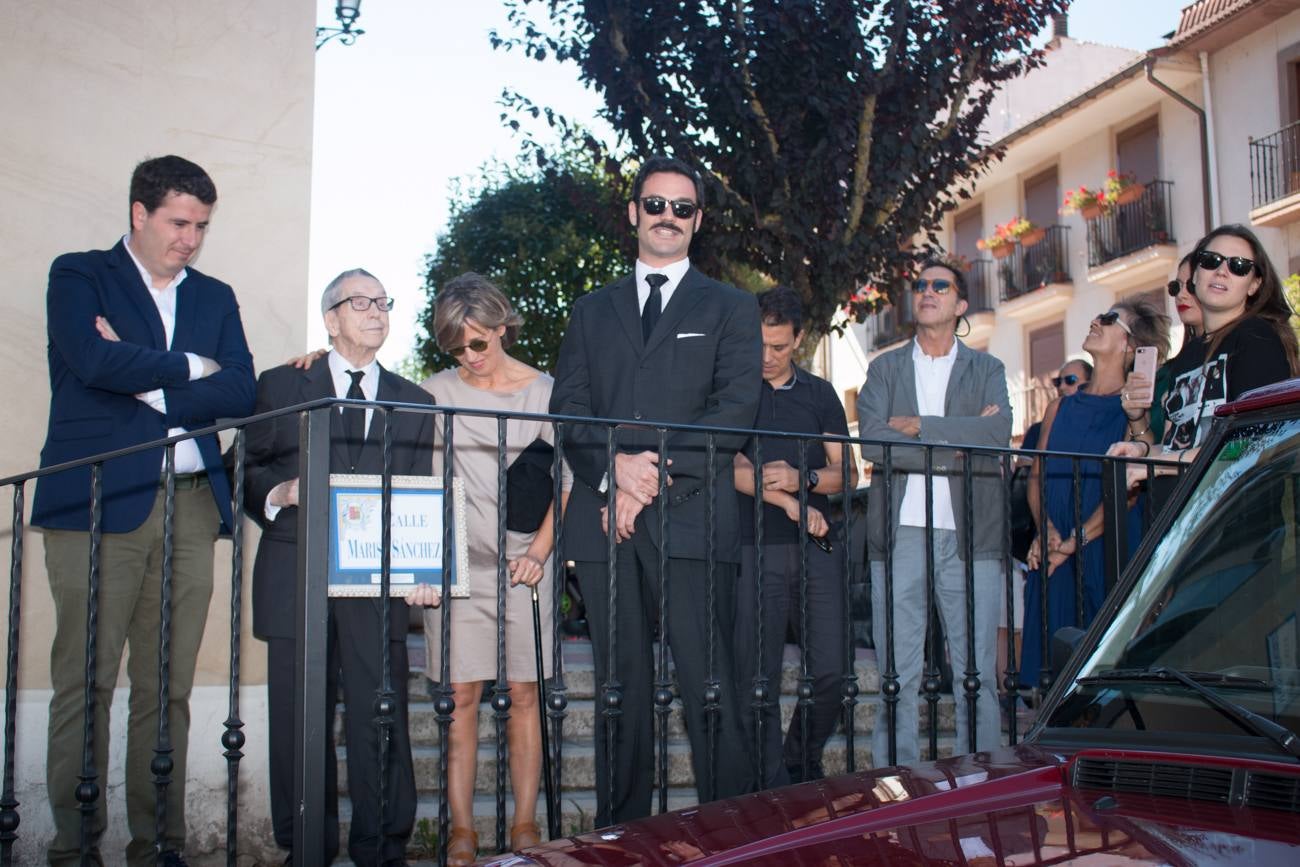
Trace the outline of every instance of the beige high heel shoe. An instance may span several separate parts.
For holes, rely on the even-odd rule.
[[[453,867],[467,867],[475,861],[478,848],[478,835],[473,829],[461,827],[452,827],[447,853],[447,863]]]

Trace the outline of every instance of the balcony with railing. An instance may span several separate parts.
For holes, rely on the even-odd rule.
[[[1121,285],[1144,281],[1156,275],[1163,275],[1177,263],[1177,252],[1172,215],[1173,181],[1154,180],[1147,183],[1128,200],[1111,206],[1102,214],[1087,219],[1089,280],[1106,285]]]
[[[1262,138],[1249,138],[1249,155],[1252,199],[1250,217],[1252,224],[1258,226],[1277,226],[1300,220],[1300,121],[1296,121]]]
[[[1016,245],[1012,252],[997,262],[1000,299],[1004,303],[1053,284],[1070,283],[1069,264],[1068,227],[1059,225],[1045,227],[1043,236],[1032,244],[1026,244],[1022,241]]]
[[[894,302],[867,317],[864,323],[863,345],[867,351],[874,351],[909,338],[912,333],[912,314],[909,289],[901,289]]]

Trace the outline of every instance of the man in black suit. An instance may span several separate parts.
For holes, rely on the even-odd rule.
[[[672,431],[666,439],[671,487],[658,491],[658,422],[748,429],[754,422],[761,381],[761,334],[756,302],[750,294],[713,280],[689,266],[688,246],[701,221],[701,184],[695,171],[679,160],[656,156],[644,162],[635,180],[627,215],[638,236],[636,272],[577,301],[561,348],[550,409],[556,414],[645,421],[647,428],[621,429],[613,468],[606,461],[606,428],[600,424],[569,429],[564,452],[577,478],[565,515],[565,556],[575,561],[591,624],[597,681],[604,685],[614,677],[624,694],[614,733],[614,767],[607,767],[605,720],[596,723],[597,826],[649,815],[652,789],[652,640],[659,607],[661,548],[667,545],[667,622],[660,625],[672,651],[690,739],[697,790],[702,801],[747,792],[753,784],[737,717],[728,644],[717,614],[729,612],[740,545],[732,460],[744,437],[717,436],[713,486],[709,488],[705,435]],[[616,541],[616,667],[609,671],[609,575],[606,525]],[[710,533],[707,507],[713,500],[714,620],[708,608]],[[721,684],[718,717],[710,720],[705,699],[709,680]],[[667,496],[667,539],[661,538],[657,506]],[[616,487],[614,515],[605,513],[609,485]]]
[[[391,683],[397,704],[387,757],[386,814],[380,828],[379,737],[372,706],[382,682],[381,605],[377,598],[329,600],[327,696],[337,696],[340,674],[344,693],[349,792],[353,809],[347,853],[359,865],[403,863],[406,842],[413,828],[416,797],[407,722],[407,659],[408,603],[430,600],[415,596],[389,602]],[[295,681],[295,620],[299,451],[299,416],[295,412],[251,427],[248,434],[246,504],[250,514],[264,527],[253,571],[253,632],[268,645],[268,709],[271,810],[276,843],[288,850],[292,848],[294,811],[294,707],[300,691]],[[285,365],[264,372],[258,380],[256,413],[329,397],[432,404],[428,393],[381,367],[374,357],[388,334],[390,301],[382,285],[366,271],[357,269],[336,276],[323,293],[321,307],[333,349],[306,369]],[[383,471],[383,418],[373,410],[341,409],[332,413],[330,468],[333,473],[379,474]],[[387,416],[393,427],[391,468],[394,475],[429,475],[432,471],[433,424],[431,415],[397,411]],[[333,753],[331,704],[326,784],[325,850],[331,859],[338,853],[337,774]]]

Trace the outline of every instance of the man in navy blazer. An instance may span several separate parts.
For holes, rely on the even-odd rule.
[[[252,412],[255,393],[252,362],[232,288],[188,266],[201,247],[217,192],[203,168],[176,155],[140,162],[131,179],[129,233],[110,250],[63,254],[51,266],[47,298],[48,360],[52,396],[42,468],[159,439]],[[94,776],[98,797],[90,834],[91,859],[101,860],[97,845],[104,828],[109,712],[124,647],[130,644],[126,774],[129,864],[183,864],[185,790],[190,690],[213,583],[213,544],[222,526],[232,526],[231,499],[215,434],[176,444],[168,718],[170,757],[163,836],[156,835],[154,759],[158,748],[164,448],[149,449],[103,463],[95,676]],[[47,851],[50,864],[80,863],[81,811],[76,795],[82,773],[88,575],[91,520],[91,472],[86,466],[38,479],[30,523],[44,529],[46,566],[54,600],[56,633],[52,644],[47,789],[57,832]]]
[[[699,175],[679,160],[655,156],[641,165],[627,213],[637,233],[638,255],[634,273],[577,301],[560,351],[550,409],[557,414],[643,421],[647,427],[621,429],[613,467],[608,462],[604,425],[566,427],[565,455],[577,479],[565,515],[565,556],[575,561],[590,620],[598,684],[618,681],[624,696],[613,734],[613,767],[606,760],[607,734],[605,718],[596,720],[597,826],[649,815],[653,775],[651,642],[659,608],[661,551],[667,554],[667,622],[659,625],[671,648],[685,711],[697,789],[701,801],[743,793],[753,785],[732,693],[727,621],[739,555],[738,508],[731,466],[746,437],[717,435],[712,456],[702,433],[670,432],[665,443],[671,487],[658,491],[659,443],[654,421],[743,429],[753,427],[761,382],[761,336],[757,303],[751,294],[708,278],[690,266],[687,253],[701,219]],[[609,666],[608,530],[616,543],[616,660]],[[616,487],[615,521],[605,512],[609,484]],[[658,504],[666,496],[667,538],[660,531]],[[712,720],[708,700],[716,690],[718,715]],[[710,620],[709,588],[716,591]]]

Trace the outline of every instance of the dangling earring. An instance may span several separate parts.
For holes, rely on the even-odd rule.
[[[970,334],[972,329],[969,321],[964,314],[958,317],[957,326],[954,331],[954,335],[959,338],[965,337]],[[964,333],[960,329],[964,323],[966,329]]]

